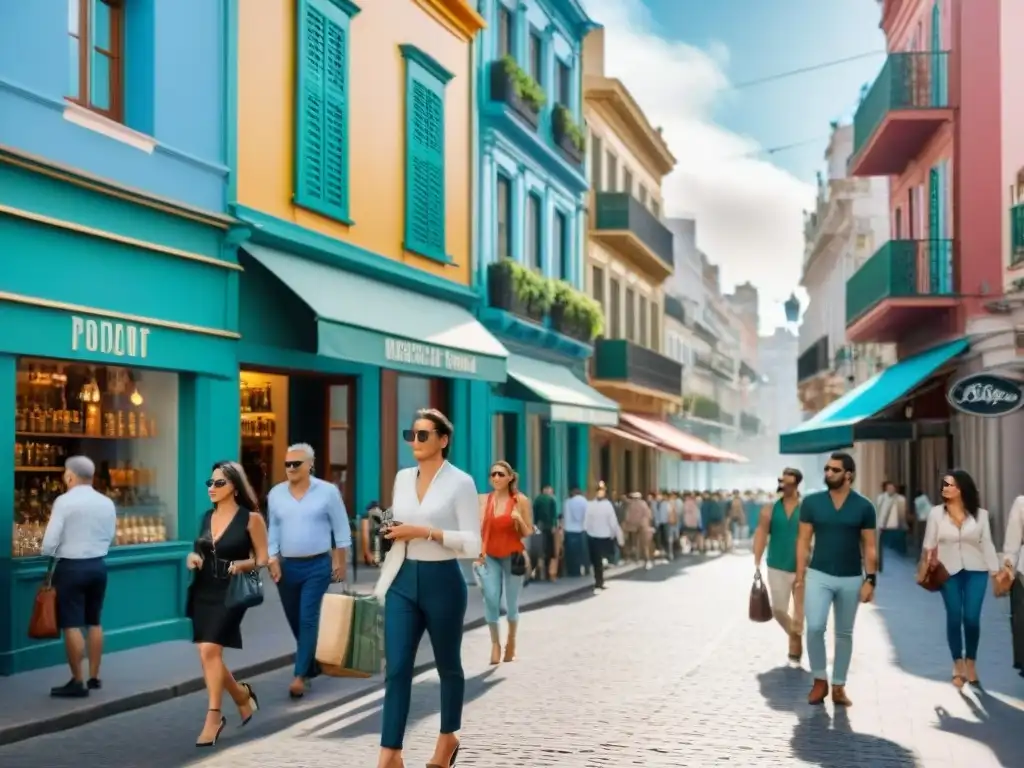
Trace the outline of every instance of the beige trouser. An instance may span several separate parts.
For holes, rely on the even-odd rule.
[[[787,633],[801,636],[803,632],[804,617],[803,590],[794,590],[795,573],[767,568],[767,578],[774,617]],[[792,611],[790,610],[792,598]]]

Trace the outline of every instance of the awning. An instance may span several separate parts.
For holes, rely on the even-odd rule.
[[[944,344],[892,365],[835,401],[798,427],[780,436],[780,454],[807,454],[820,453],[852,446],[858,438],[858,426],[891,406],[925,381],[948,362],[965,351],[969,345],[968,339],[964,338]]]
[[[579,379],[567,368],[520,355],[508,354],[508,376],[520,384],[541,400],[550,404],[550,420],[554,422],[585,424],[597,426],[616,426],[619,421],[619,407],[616,402],[604,396]]]
[[[599,427],[600,431],[608,434],[617,438],[636,443],[645,447],[661,450],[661,446],[642,437],[613,427]]]
[[[310,307],[316,317],[318,355],[431,376],[473,379],[497,382],[505,382],[507,349],[464,308],[359,275],[342,271],[320,263],[255,244],[246,244],[243,249],[274,275]]]
[[[620,417],[622,424],[658,444],[662,450],[678,453],[685,459],[690,461],[719,463],[720,462],[747,463],[747,459],[743,456],[722,450],[667,423],[649,419],[632,414],[622,413]]]

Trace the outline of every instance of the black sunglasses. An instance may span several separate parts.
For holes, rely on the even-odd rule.
[[[505,472],[499,471],[495,471],[490,474],[490,478],[504,478],[508,476]]]
[[[229,482],[225,479],[209,479],[205,481],[206,488],[213,488],[211,487],[221,488],[225,487]]]
[[[402,434],[403,440],[407,443],[419,442],[424,443],[430,439],[431,434],[435,433],[437,430],[404,430]]]
[[[290,461],[285,461],[284,465],[286,469],[296,469],[302,466],[305,462],[305,460],[294,460]]]

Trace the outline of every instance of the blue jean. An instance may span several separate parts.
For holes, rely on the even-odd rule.
[[[589,570],[589,557],[584,532],[566,532],[564,536],[564,543],[566,570],[566,575],[572,577],[579,577],[581,573]]]
[[[988,572],[962,570],[950,576],[942,586],[941,593],[946,611],[946,626],[947,640],[954,662],[964,658],[971,660],[976,660],[980,636],[980,618],[989,577]]]
[[[510,557],[498,558],[487,556],[484,565],[479,570],[482,586],[485,621],[492,625],[499,621],[502,596],[504,592],[507,618],[511,623],[519,620],[519,599],[524,580],[524,576],[516,576],[511,573],[511,561]]]
[[[326,553],[312,558],[281,558],[282,575],[278,588],[285,615],[297,644],[294,666],[294,677],[310,677],[316,674],[315,653],[322,600],[332,581],[332,557]]]
[[[416,655],[424,630],[429,636],[440,683],[440,732],[447,734],[460,731],[464,699],[465,681],[461,658],[461,646],[468,597],[465,579],[456,560],[432,561],[416,561],[406,560],[387,593],[384,608],[385,638],[385,685],[381,747],[401,750],[410,708],[412,681]]]
[[[852,634],[856,615],[860,601],[860,592],[863,582],[862,576],[837,577],[812,569],[807,570],[804,600],[804,611],[806,619],[806,646],[812,673],[815,679],[828,680],[825,637],[830,609],[834,609],[835,629],[835,644],[832,677],[832,685],[845,685],[852,655]]]

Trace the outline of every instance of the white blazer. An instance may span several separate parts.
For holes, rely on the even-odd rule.
[[[996,573],[1000,567],[999,560],[992,540],[987,509],[979,509],[976,518],[968,516],[959,529],[954,525],[947,514],[944,505],[937,505],[929,512],[923,543],[925,549],[938,549],[938,559],[951,575],[963,570]]]

